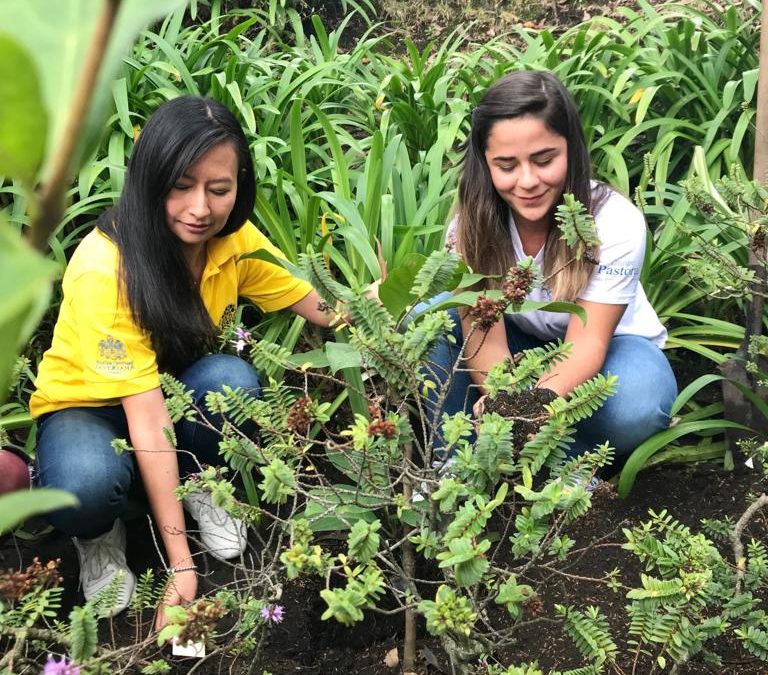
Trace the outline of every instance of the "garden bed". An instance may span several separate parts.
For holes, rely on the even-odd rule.
[[[582,664],[578,651],[558,623],[553,622],[554,604],[566,604],[581,608],[595,604],[604,612],[621,647],[626,637],[625,591],[614,592],[594,581],[618,566],[621,580],[627,587],[636,586],[641,570],[635,556],[620,547],[625,540],[621,529],[647,520],[648,509],[664,510],[684,524],[700,532],[702,519],[739,518],[752,495],[762,493],[765,481],[759,471],[726,472],[717,464],[667,466],[642,473],[628,499],[619,499],[605,484],[594,496],[592,509],[568,529],[578,549],[596,543],[582,554],[571,555],[567,575],[553,573],[545,583],[537,583],[541,602],[528,605],[522,620],[531,623],[521,631],[518,645],[497,656],[504,665],[536,660],[543,669],[568,669]],[[350,629],[320,618],[326,606],[320,597],[321,579],[304,577],[286,584],[281,601],[285,608],[285,620],[270,630],[258,661],[219,653],[203,663],[181,658],[174,660],[175,672],[188,672],[197,664],[196,673],[255,673],[321,675],[342,674],[378,675],[401,672],[384,664],[385,655],[397,646],[402,647],[402,619],[367,611],[365,621]],[[37,555],[44,561],[60,557],[65,593],[60,616],[65,619],[73,605],[83,602],[78,590],[76,554],[70,540],[52,531],[32,540],[9,536],[0,543],[0,568],[20,568]],[[724,663],[717,667],[697,658],[680,668],[680,674],[709,673],[749,675],[765,672],[765,664],[753,658],[736,644],[722,640],[712,645]],[[153,566],[158,573],[162,568],[146,521],[140,518],[129,523],[129,562],[136,573]],[[422,622],[419,626],[419,673],[450,673],[449,663],[436,640],[427,635]],[[136,619],[122,615],[112,622],[102,621],[100,638],[117,646],[131,645],[137,633]],[[227,583],[233,577],[229,567],[215,561],[210,570],[205,570],[200,589],[206,591]],[[760,514],[745,533],[745,541],[752,537],[765,539],[768,521]],[[632,661],[617,663],[623,673],[650,673],[651,665],[640,660],[634,671]],[[146,636],[152,616],[146,612],[139,633]],[[733,558],[727,544],[722,545],[725,556]],[[35,521],[27,525],[28,530],[43,524]],[[168,656],[168,648],[157,656]]]

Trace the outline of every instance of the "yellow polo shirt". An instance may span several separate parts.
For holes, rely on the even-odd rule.
[[[158,366],[149,335],[134,323],[126,298],[118,292],[119,253],[115,244],[97,228],[81,240],[68,265],[63,280],[63,299],[51,346],[41,361],[30,406],[33,417],[68,407],[117,405],[121,397],[148,391],[159,386]],[[256,259],[238,260],[244,254],[264,248],[276,256],[284,256],[248,221],[240,230],[230,235],[210,240],[207,247],[207,259],[200,286],[202,299],[214,323],[222,327],[231,320],[240,296],[248,298],[264,312],[276,311],[294,304],[312,290],[311,285],[292,276],[280,266]]]

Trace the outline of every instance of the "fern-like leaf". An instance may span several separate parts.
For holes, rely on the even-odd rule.
[[[568,399],[560,398],[556,399],[547,406],[553,416],[558,416],[569,424],[573,424],[592,415],[595,411],[599,409],[607,398],[614,393],[619,378],[614,375],[605,376],[600,373],[593,378],[577,386],[572,392]]]
[[[70,641],[70,654],[72,661],[81,662],[93,656],[96,652],[98,641],[97,621],[90,607],[87,603],[86,605],[73,608],[69,616],[70,623],[69,627]]]
[[[410,291],[420,298],[430,298],[447,289],[461,262],[461,258],[454,252],[449,252],[442,250],[435,250],[429,256],[417,273]]]
[[[165,406],[168,411],[171,420],[175,423],[183,419],[190,421],[195,421],[197,413],[193,406],[194,403],[191,391],[182,383],[177,379],[167,373],[160,373],[160,383],[165,395]]]
[[[545,465],[551,466],[556,463],[560,463],[565,458],[567,449],[574,440],[572,426],[560,419],[550,419],[541,426],[533,438],[526,442],[521,451],[519,460],[521,464],[526,465],[534,476]]]
[[[131,613],[137,614],[144,610],[155,609],[161,601],[163,596],[156,587],[156,583],[154,571],[150,568],[139,576],[131,601],[130,608]]]
[[[611,636],[609,624],[607,620],[596,607],[588,607],[585,612],[562,606],[557,604],[556,609],[559,616],[563,619],[565,629],[583,656],[598,665],[608,662],[613,662],[618,651],[617,647]]]
[[[641,577],[642,589],[634,589],[628,592],[627,597],[632,600],[636,600],[641,602],[644,608],[650,609],[661,606],[662,604],[684,600],[685,596],[685,590],[680,579],[672,579],[668,580],[658,579],[642,573]]]
[[[601,242],[597,236],[594,218],[587,212],[582,204],[572,194],[564,193],[563,202],[557,207],[555,218],[561,232],[561,238],[565,239],[568,245],[575,253],[577,260],[585,258],[591,262],[598,262],[589,258],[595,248],[599,247]]]
[[[260,340],[252,343],[250,357],[255,368],[259,371],[270,375],[274,374],[277,370],[287,368],[290,364],[288,360],[292,355],[291,351],[281,345],[265,340]]]
[[[571,351],[571,343],[566,343],[559,340],[544,346],[525,350],[522,356],[512,369],[512,381],[509,386],[510,390],[519,392],[533,385],[548,368],[566,358]]]
[[[112,615],[119,602],[119,596],[126,583],[124,570],[118,570],[110,582],[102,589],[98,593],[89,603],[95,616],[104,617]]]
[[[329,306],[335,307],[338,300],[347,300],[352,295],[348,288],[334,279],[325,263],[322,254],[314,252],[298,255],[298,265],[302,270],[313,287]]]
[[[736,629],[735,633],[742,643],[744,647],[749,653],[763,661],[768,662],[768,633],[764,629],[753,627],[746,627],[744,628]]]
[[[403,335],[401,350],[404,362],[408,368],[413,369],[423,360],[425,354],[429,351],[440,336],[450,333],[453,328],[453,321],[447,312],[433,312],[428,314],[420,321],[410,323]]]

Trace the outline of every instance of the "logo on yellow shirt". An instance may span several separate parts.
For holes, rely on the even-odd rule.
[[[133,361],[128,359],[127,351],[124,343],[120,340],[116,339],[112,336],[108,336],[104,339],[98,342],[98,348],[99,358],[96,362],[96,368],[100,371],[110,373],[119,373],[131,370],[133,367]]]

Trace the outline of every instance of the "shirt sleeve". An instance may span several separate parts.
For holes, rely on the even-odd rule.
[[[313,289],[311,284],[292,275],[282,267],[254,257],[237,261],[238,273],[238,293],[252,301],[264,312],[276,311],[290,306],[302,299]],[[284,254],[250,223],[246,223],[243,227],[244,240],[241,255],[260,250],[265,250],[278,258],[285,259]]]
[[[643,215],[629,200],[617,193],[612,193],[596,216],[596,229],[601,242],[599,260],[588,285],[581,297],[582,300],[608,304],[628,304],[634,299],[637,291],[646,248],[646,225]]]
[[[113,399],[148,391],[159,386],[159,374],[155,354],[148,335],[137,327],[125,300],[118,296],[117,276],[89,270],[74,281],[71,311],[76,322],[83,365],[83,382],[88,388],[89,395],[96,399]]]

